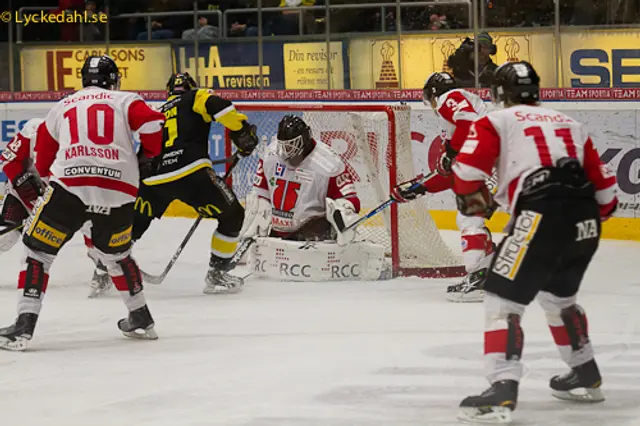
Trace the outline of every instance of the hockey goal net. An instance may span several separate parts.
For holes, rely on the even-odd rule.
[[[233,171],[233,189],[241,200],[250,192],[258,161],[267,144],[276,138],[278,123],[285,114],[300,115],[311,128],[313,137],[317,142],[329,145],[344,159],[355,181],[356,188],[362,205],[360,214],[365,214],[388,199],[390,188],[397,184],[415,178],[410,132],[410,107],[406,105],[357,105],[313,104],[307,105],[282,103],[274,104],[236,104],[237,109],[249,116],[249,122],[257,126],[261,144],[252,156],[242,160]],[[359,237],[385,246],[392,265],[395,276],[416,275],[426,277],[458,276],[464,274],[460,258],[454,254],[442,239],[428,210],[427,196],[405,204],[394,204],[359,227]],[[230,140],[226,146],[231,149]]]

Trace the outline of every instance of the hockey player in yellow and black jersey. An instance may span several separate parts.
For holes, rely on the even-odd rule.
[[[219,223],[212,237],[209,267],[204,293],[215,293],[241,287],[243,279],[228,273],[232,266],[230,261],[235,252],[244,217],[244,209],[226,183],[214,173],[209,155],[209,132],[212,121],[220,123],[230,131],[230,137],[241,156],[249,156],[258,144],[255,126],[248,124],[246,116],[238,112],[230,101],[217,96],[212,90],[197,88],[197,84],[188,73],[178,73],[172,75],[167,84],[168,100],[161,108],[166,118],[164,126],[163,149],[157,161],[149,161],[141,172],[141,182],[136,202],[132,236],[133,241],[138,240],[148,228],[153,219],[161,217],[171,202],[177,199],[192,207],[203,217],[215,217]]]

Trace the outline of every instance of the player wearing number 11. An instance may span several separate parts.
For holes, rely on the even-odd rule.
[[[50,268],[60,250],[88,220],[92,223],[92,238],[99,260],[104,264],[113,283],[122,296],[129,313],[128,318],[118,321],[118,327],[127,337],[155,339],[154,323],[144,297],[140,272],[136,263],[130,255],[134,200],[138,191],[139,166],[133,144],[133,132],[140,134],[141,148],[149,158],[156,156],[161,152],[163,115],[149,107],[138,95],[119,91],[120,74],[114,61],[109,56],[92,56],[87,59],[81,71],[83,89],[59,101],[50,111],[37,132],[35,166],[38,173],[29,175],[36,190],[45,187],[38,176],[50,177],[50,185],[36,203],[26,224],[23,240],[26,247],[18,280],[18,317],[15,324],[0,331],[0,348],[12,350],[24,350],[34,331],[48,283]]]
[[[539,77],[529,62],[505,63],[495,73],[492,88],[494,102],[503,103],[505,108],[490,113],[473,124],[452,169],[458,208],[462,214],[484,216],[492,209],[493,199],[485,183],[495,165],[498,179],[496,201],[508,209],[512,216],[508,234],[501,242],[491,264],[485,285],[485,329],[484,338],[485,368],[491,387],[481,394],[463,399],[459,416],[462,420],[486,423],[509,423],[517,402],[519,382],[523,374],[522,356],[524,341],[521,319],[527,306],[537,297],[545,313],[549,328],[563,360],[571,369],[566,375],[551,377],[550,386],[556,398],[581,402],[598,402],[605,399],[600,389],[601,378],[589,338],[586,313],[577,303],[576,298],[584,273],[598,247],[602,222],[611,216],[616,209],[615,178],[602,163],[585,126],[564,114],[539,105]]]

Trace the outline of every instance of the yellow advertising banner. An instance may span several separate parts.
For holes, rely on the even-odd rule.
[[[82,88],[80,72],[86,58],[93,55],[109,54],[116,62],[122,75],[121,90],[164,90],[166,82],[173,71],[171,51],[171,46],[167,45],[147,45],[143,47],[132,45],[111,45],[107,53],[103,45],[85,45],[76,47],[59,45],[53,46],[23,47],[20,53],[23,91],[53,91],[76,90]]]
[[[426,79],[434,71],[451,71],[447,65],[447,60],[456,50],[469,34],[433,34],[435,35],[404,36],[399,44],[397,39],[362,39],[352,41],[350,45],[351,81],[353,89],[367,89],[400,88],[400,75],[402,79],[402,89],[415,89],[422,88]],[[530,34],[520,33],[497,32],[491,33],[498,52],[491,59],[497,64],[512,61],[527,60],[535,64],[541,76],[543,86],[554,87],[555,83],[554,45],[553,34],[541,33]],[[402,54],[402,70],[399,70],[399,60]]]
[[[640,39],[640,31],[626,31],[618,30],[600,31],[590,30],[592,31],[569,32],[563,33],[561,37],[561,43],[563,74],[563,87],[579,87],[602,88],[616,87],[623,88],[640,87]]]
[[[330,63],[331,77],[331,89],[344,89],[344,68],[342,50],[342,42],[330,42],[330,55],[327,55],[327,43],[283,43],[285,89],[296,89],[319,90],[328,88],[327,67],[328,62]]]

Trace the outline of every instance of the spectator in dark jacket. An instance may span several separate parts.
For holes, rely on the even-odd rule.
[[[474,58],[474,41],[466,38],[458,49],[448,59],[447,64],[452,70],[458,84],[463,87],[475,87]],[[480,33],[478,36],[478,76],[481,87],[489,87],[497,66],[490,57],[498,52],[491,36],[487,33]]]

